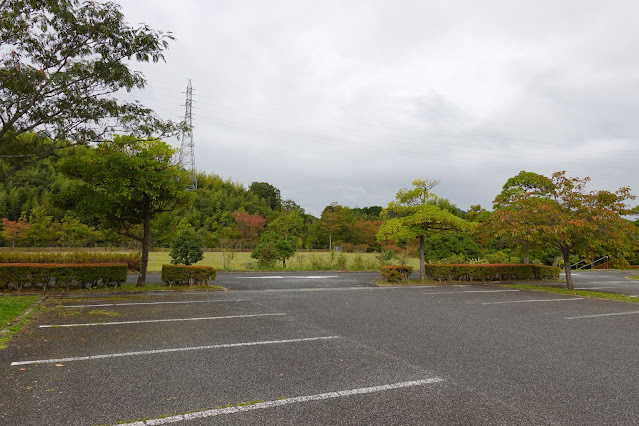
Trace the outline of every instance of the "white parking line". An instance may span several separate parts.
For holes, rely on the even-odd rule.
[[[612,316],[619,316],[624,315],[639,314],[639,311],[627,311],[629,312],[624,312],[612,313],[602,314],[586,315],[580,316],[566,317],[563,319],[570,320],[576,319],[591,318],[603,317]]]
[[[511,290],[480,290],[458,291],[439,291],[435,292],[431,291],[426,291],[422,293],[427,294],[434,294],[432,295],[441,294],[451,294],[472,293],[491,293],[512,292],[517,292],[520,290],[513,289]]]
[[[604,289],[616,288],[620,288],[623,286],[601,286],[599,287],[580,287],[575,289],[580,290],[587,290]]]
[[[159,418],[129,423],[121,423],[122,426],[136,426],[159,425],[205,418],[221,415],[237,413],[282,406],[297,403],[323,400],[346,397],[357,395],[376,393],[391,390],[422,386],[443,382],[442,378],[428,378],[426,379],[369,387],[361,388],[311,395],[281,399],[258,403],[250,405],[238,406],[200,411],[168,417]]]
[[[340,336],[324,336],[319,337],[292,339],[285,340],[265,341],[250,342],[229,344],[222,344],[194,347],[176,348],[117,353],[88,356],[62,358],[27,361],[19,361],[10,363],[12,366],[33,364],[56,363],[111,358],[155,354],[212,349],[229,348],[252,346],[277,344],[281,344],[316,341],[334,339],[338,339]]]
[[[545,302],[570,301],[575,300],[582,300],[585,298],[566,298],[564,299],[547,299],[525,300],[510,301],[490,302],[486,302],[480,303],[483,305],[504,304],[519,303]]]
[[[208,303],[231,302],[249,301],[252,299],[231,299],[227,300],[203,300],[181,301],[175,301],[153,302],[138,302],[120,303],[98,304],[72,305],[61,305],[59,306],[67,308],[90,307],[118,306],[152,305],[173,304]]]
[[[74,327],[91,326],[114,325],[134,324],[170,322],[189,321],[210,320],[224,319],[245,318],[271,316],[278,316],[287,315],[284,313],[268,313],[264,314],[257,314],[237,315],[225,316],[207,317],[185,318],[162,319],[150,320],[139,320],[129,321],[109,322],[87,323],[50,325],[42,325],[38,327],[42,328]]]
[[[335,278],[339,278],[339,276],[251,276],[249,277],[244,277],[242,278],[251,279],[285,279],[283,278],[290,279],[316,279]]]

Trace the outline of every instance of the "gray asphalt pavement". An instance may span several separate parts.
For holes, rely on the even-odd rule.
[[[595,291],[599,291],[622,294],[639,297],[639,280],[628,278],[633,276],[635,277],[639,276],[639,270],[580,270],[571,272],[576,288]],[[565,280],[565,275],[562,271],[561,280]]]
[[[92,425],[151,419],[149,424],[207,425],[212,424],[460,424],[563,424],[572,425],[635,424],[639,423],[639,368],[639,305],[482,286],[379,288],[366,285],[366,275],[310,273],[278,278],[276,274],[228,277],[230,285],[246,286],[246,290],[145,294],[104,298],[49,298],[34,320],[0,355],[0,373],[4,377],[0,403],[0,425]]]

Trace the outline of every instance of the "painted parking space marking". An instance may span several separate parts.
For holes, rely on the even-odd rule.
[[[335,278],[339,278],[339,276],[252,276],[248,277],[244,277],[242,278],[249,279],[320,279]]]
[[[181,301],[174,301],[152,302],[136,302],[118,303],[96,304],[70,305],[59,305],[62,307],[68,308],[91,307],[119,306],[153,305],[174,304],[208,303],[236,302],[250,301],[252,299],[230,299],[226,300],[203,300]]]
[[[621,288],[623,287],[619,286],[602,286],[600,287],[579,287],[575,289],[578,290],[589,290],[602,289]]]
[[[40,325],[39,328],[48,328],[71,327],[94,326],[119,325],[133,324],[156,323],[169,322],[192,321],[210,320],[227,319],[248,318],[271,316],[280,316],[287,315],[284,313],[266,313],[264,314],[254,314],[238,315],[222,316],[206,317],[184,318],[163,319],[147,320],[120,321],[116,322],[106,322],[88,323],[70,324],[48,325]]]
[[[578,319],[593,318],[604,317],[615,316],[630,315],[635,314],[639,314],[639,311],[628,311],[626,312],[622,312],[612,313],[600,314],[586,315],[578,316],[566,317],[563,319],[570,320]]]
[[[403,382],[384,385],[360,388],[303,396],[282,399],[263,402],[250,405],[229,407],[223,408],[199,411],[178,415],[128,423],[119,423],[124,426],[136,426],[159,425],[212,417],[220,415],[232,414],[244,412],[283,406],[291,404],[340,398],[358,395],[377,393],[392,390],[423,386],[440,383],[444,381],[442,378],[428,378],[420,380]]]
[[[72,357],[62,358],[12,362],[11,366],[36,364],[55,363],[90,360],[146,355],[190,351],[230,348],[255,346],[281,344],[297,343],[327,340],[339,339],[339,336],[322,336],[320,337],[303,338],[282,340],[262,341],[212,345],[192,347],[175,348],[141,351],[118,353],[105,354],[89,356]]]
[[[523,303],[546,302],[552,302],[565,301],[584,300],[584,298],[566,298],[562,299],[544,299],[526,300],[508,301],[490,302],[486,302],[480,303],[483,305],[510,304],[513,303]]]
[[[513,292],[517,292],[520,290],[513,289],[511,290],[479,290],[457,291],[435,291],[437,292],[430,291],[422,292],[425,294],[430,294],[434,295],[441,294],[451,294],[474,293],[492,293]]]

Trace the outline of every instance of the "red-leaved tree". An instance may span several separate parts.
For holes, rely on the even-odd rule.
[[[15,241],[25,235],[31,226],[28,222],[27,224],[22,218],[17,221],[12,221],[6,218],[2,218],[2,230],[0,231],[0,235],[6,240],[10,240],[12,243],[12,247],[15,247]]]
[[[233,213],[233,217],[239,227],[239,230],[245,245],[252,247],[257,245],[259,233],[265,226],[266,222],[266,219],[258,214],[252,215],[243,211],[238,210]]]

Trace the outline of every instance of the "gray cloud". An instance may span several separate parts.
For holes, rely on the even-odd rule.
[[[316,216],[330,201],[352,206],[386,205],[397,191],[419,177],[443,180],[435,192],[464,208],[479,203],[488,208],[506,179],[523,169],[547,174],[562,169],[575,176],[591,175],[593,188],[639,187],[635,170],[639,154],[639,121],[633,119],[639,103],[639,58],[634,54],[639,43],[639,29],[634,22],[639,13],[639,4],[633,1],[431,1],[328,1],[276,0],[267,2],[190,0],[181,2],[122,0],[123,10],[130,23],[145,22],[155,28],[174,32],[176,38],[167,54],[167,64],[134,65],[146,74],[150,88],[135,95],[165,117],[180,118],[187,78],[193,78],[197,167],[249,185],[254,180],[270,182]]]

